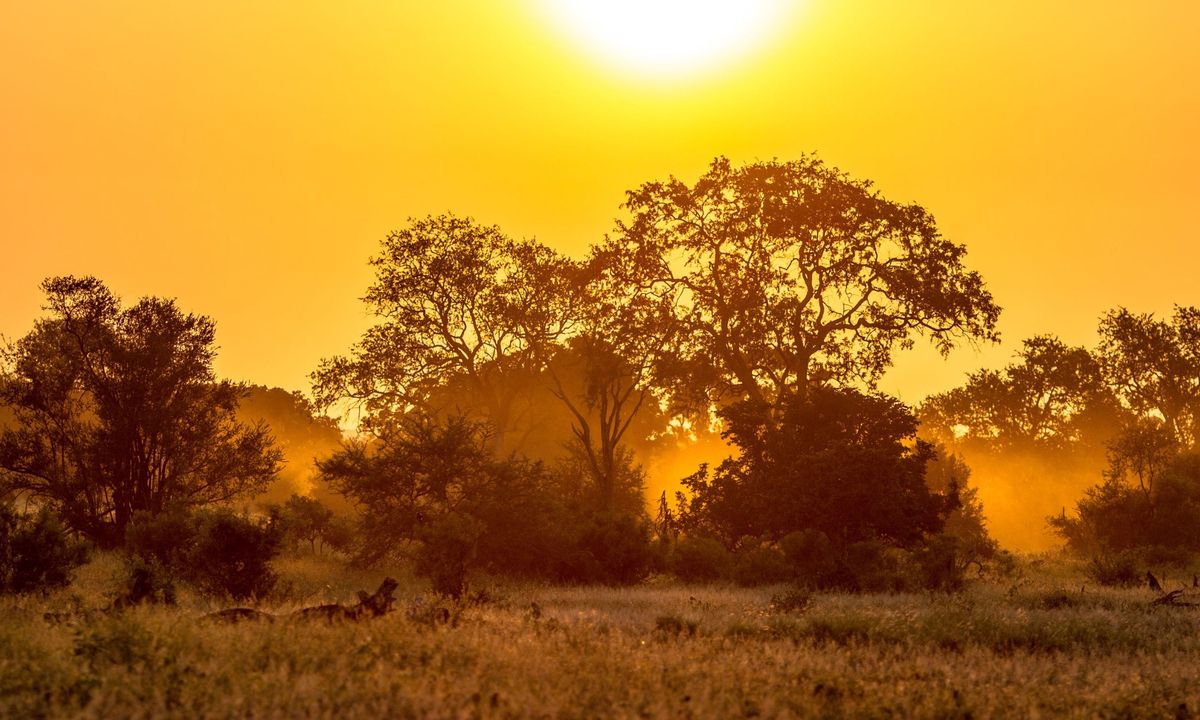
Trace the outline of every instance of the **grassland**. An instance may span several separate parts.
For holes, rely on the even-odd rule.
[[[397,613],[355,625],[286,621],[224,625],[198,619],[219,606],[186,594],[178,607],[142,607],[115,614],[88,613],[49,623],[43,613],[102,606],[117,568],[114,558],[103,558],[84,569],[74,587],[52,596],[4,599],[0,624],[0,717],[143,718],[211,718],[806,717],[1187,717],[1200,706],[1200,609],[1149,606],[1150,591],[1095,589],[1062,569],[1027,568],[1023,577],[974,582],[963,594],[846,595],[817,593],[807,600],[780,588],[685,587],[661,579],[627,589],[488,584],[486,601],[452,606],[450,622],[440,622],[420,582],[404,576]],[[301,604],[351,598],[354,588],[374,588],[382,574],[349,572],[334,565],[305,559],[283,565],[288,592],[267,609],[282,613]]]

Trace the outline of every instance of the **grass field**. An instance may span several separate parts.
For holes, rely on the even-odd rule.
[[[356,624],[287,621],[218,625],[198,618],[219,606],[185,595],[175,608],[143,607],[117,614],[89,613],[49,623],[43,613],[103,606],[117,569],[116,559],[104,556],[83,570],[72,589],[52,596],[4,599],[0,624],[0,716],[96,718],[179,717],[249,718],[764,717],[1190,717],[1200,706],[1200,609],[1148,606],[1153,595],[1146,589],[1111,590],[1085,585],[1066,568],[1027,567],[1020,578],[975,582],[963,594],[839,595],[790,596],[788,588],[695,587],[657,580],[629,589],[487,584],[487,601],[452,607],[450,622],[440,623],[420,582],[403,575],[397,613]],[[302,604],[351,599],[355,588],[374,589],[383,573],[351,573],[332,563],[295,559],[280,567],[287,582],[286,599],[264,609],[282,613]]]

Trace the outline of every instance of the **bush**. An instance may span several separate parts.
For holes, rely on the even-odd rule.
[[[901,554],[880,541],[863,541],[850,545],[846,548],[838,575],[838,585],[848,590],[866,592],[894,592],[906,589],[907,584],[900,561]]]
[[[1127,587],[1137,585],[1143,581],[1142,560],[1140,553],[1133,551],[1112,552],[1094,556],[1087,567],[1087,576],[1102,586]]]
[[[70,538],[61,523],[46,508],[32,516],[20,515],[11,505],[1,505],[0,510],[0,593],[22,593],[47,590],[68,585],[75,569],[87,560],[87,545]]]
[[[825,533],[813,528],[787,534],[781,539],[779,545],[798,582],[809,587],[827,587],[833,580],[838,568],[836,553],[830,540]]]
[[[735,578],[738,584],[745,586],[772,584],[784,582],[792,577],[792,569],[781,551],[775,546],[752,541],[739,549],[735,556]]]
[[[253,520],[227,510],[206,511],[199,514],[194,546],[189,554],[187,565],[187,576],[201,591],[215,595],[227,595],[238,600],[265,597],[275,585],[278,578],[269,565],[279,551],[280,539],[278,529],[266,522]]]
[[[556,574],[559,580],[570,582],[624,585],[637,583],[646,577],[653,563],[653,549],[650,537],[650,529],[645,521],[637,516],[600,513],[583,520],[577,539],[559,562]]]
[[[451,513],[425,524],[419,531],[420,546],[417,552],[415,569],[418,574],[429,578],[434,592],[457,599],[462,595],[466,588],[468,572],[476,556],[479,539],[483,531],[483,525],[472,516],[456,513]]]
[[[940,534],[928,538],[924,544],[913,551],[911,556],[914,563],[917,576],[915,580],[919,587],[929,590],[954,591],[961,589],[965,582],[965,567],[960,558],[960,541],[957,537],[947,534]]]
[[[685,537],[676,546],[670,558],[670,569],[680,579],[687,582],[709,582],[730,579],[733,573],[734,559],[732,553],[720,542],[714,539],[705,537]]]
[[[193,512],[177,508],[156,515],[138,514],[126,531],[126,550],[131,556],[127,592],[131,601],[149,589],[152,595],[166,596],[173,592],[174,581],[180,580],[190,583],[203,593],[241,600],[264,597],[274,587],[277,577],[269,565],[278,553],[281,538],[278,527],[266,521],[256,521],[224,509]]]
[[[128,554],[148,565],[155,564],[163,571],[182,574],[182,570],[195,544],[197,528],[196,517],[185,508],[176,506],[158,514],[138,511],[126,529],[125,548]]]

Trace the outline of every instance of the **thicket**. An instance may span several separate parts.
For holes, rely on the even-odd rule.
[[[127,530],[125,549],[130,558],[128,595],[131,600],[171,599],[176,581],[188,583],[204,594],[241,600],[264,597],[273,589],[278,578],[271,565],[280,550],[281,533],[279,527],[267,519],[256,520],[227,509],[209,509],[193,511],[177,507],[156,515],[147,513],[137,514]]]
[[[88,559],[88,546],[70,536],[64,527],[48,509],[44,508],[33,514],[21,514],[10,504],[0,504],[0,593],[23,593],[48,590],[68,585],[75,570]]]

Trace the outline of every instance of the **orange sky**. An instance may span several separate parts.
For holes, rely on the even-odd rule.
[[[346,350],[366,323],[358,298],[371,279],[365,262],[385,233],[414,215],[453,210],[577,253],[610,228],[625,189],[672,173],[693,179],[717,153],[742,161],[816,152],[856,176],[871,178],[893,199],[919,201],[935,213],[945,234],[964,243],[1005,311],[1001,328],[1009,342],[982,355],[962,350],[944,364],[928,351],[905,356],[884,386],[910,401],[960,383],[963,371],[1003,360],[1022,337],[1049,330],[1075,342],[1091,342],[1096,316],[1117,303],[1160,312],[1174,303],[1198,304],[1195,203],[1200,194],[1200,3],[1046,2],[965,3],[958,0],[811,0],[749,54],[690,76],[652,77],[586,53],[529,0],[326,0],[170,2],[166,0],[40,0],[4,3],[0,23],[0,334],[19,336],[39,312],[38,281],[56,273],[96,274],[122,296],[167,295],[218,320],[219,371],[234,378],[300,389],[320,357]]]

